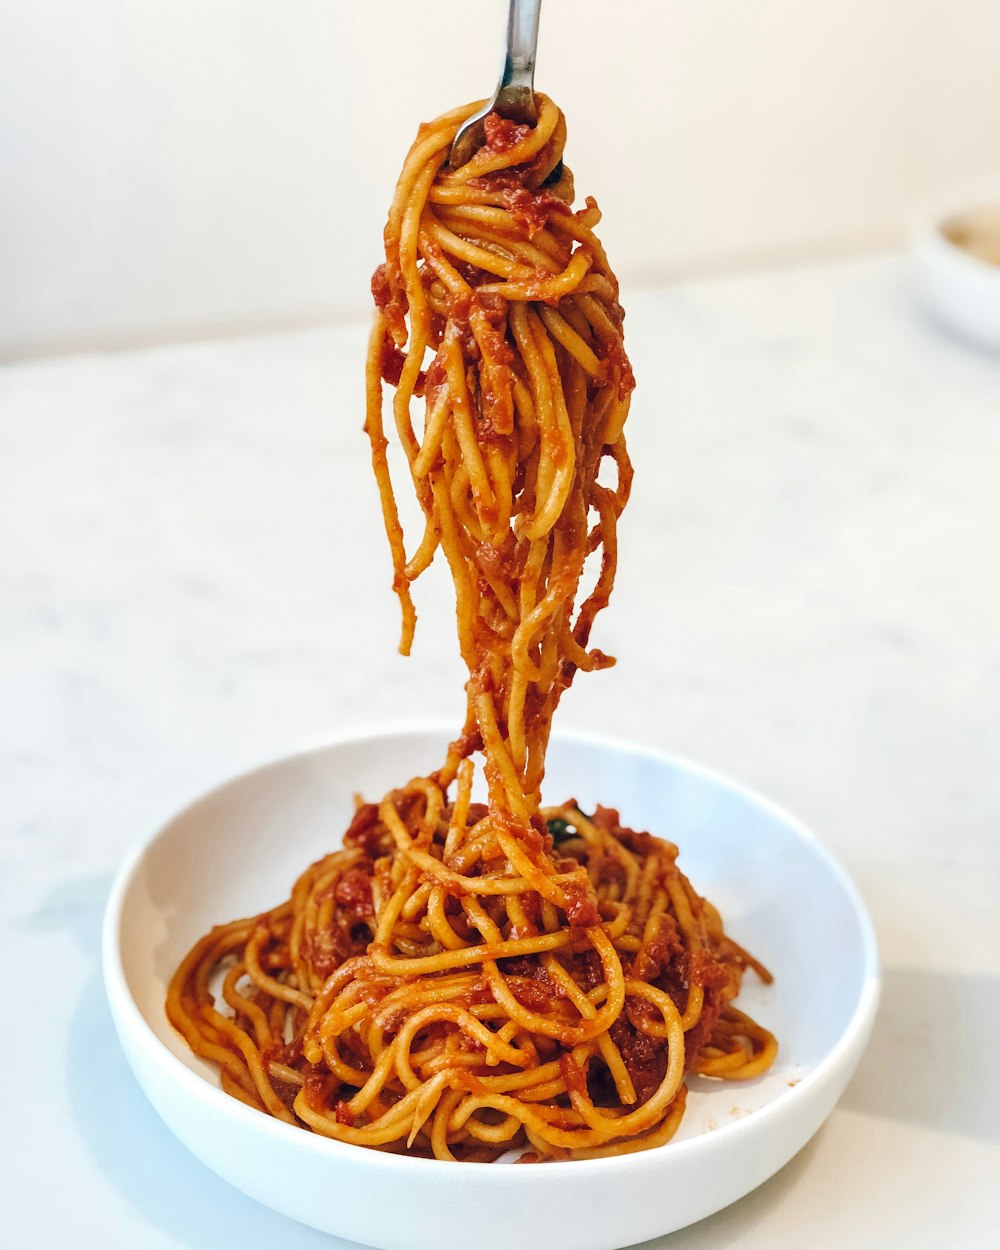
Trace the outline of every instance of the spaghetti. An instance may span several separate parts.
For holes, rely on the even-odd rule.
[[[358,808],[341,848],[308,868],[284,904],[260,916],[215,928],[192,949],[171,981],[166,1010],[193,1050],[219,1066],[223,1088],[253,1107],[349,1144],[481,1162],[516,1149],[524,1159],[577,1158],[644,1148],[669,1140],[684,1113],[685,1072],[739,1080],[765,1071],[777,1053],[774,1037],[732,1006],[747,966],[769,981],[768,971],[725,935],[718,914],[678,870],[674,845],[623,826],[615,810],[541,807],[545,755],[554,710],[576,674],[614,663],[589,642],[594,619],[608,601],[616,569],[618,519],[628,498],[632,472],[622,435],[634,379],[624,350],[617,282],[594,230],[601,216],[592,198],[574,213],[572,176],[563,163],[565,119],[553,102],[539,95],[538,123],[531,127],[489,115],[482,148],[458,171],[445,165],[453,138],[475,104],[421,127],[400,176],[385,232],[386,259],[372,279],[376,313],[368,351],[366,423],[403,618],[401,651],[409,653],[416,617],[409,588],[441,550],[454,580],[460,649],[468,671],[466,723],[439,771]],[[393,386],[392,422],[424,519],[423,537],[408,557],[389,470],[382,387]],[[472,801],[476,758],[481,758],[488,802]],[[599,565],[590,590],[577,602],[590,557]]]

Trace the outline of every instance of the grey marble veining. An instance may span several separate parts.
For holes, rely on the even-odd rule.
[[[878,256],[782,271],[734,276],[630,295],[627,334],[639,383],[629,427],[636,491],[622,524],[619,584],[594,641],[620,658],[615,670],[581,679],[564,701],[561,720],[695,756],[764,790],[812,824],[855,873],[874,913],[888,970],[885,1011],[870,1052],[842,1106],[804,1154],[754,1196],[669,1241],[670,1247],[799,1247],[802,1222],[822,1203],[828,1222],[809,1244],[883,1246],[890,1227],[911,1246],[988,1246],[1000,1224],[990,1176],[1000,1163],[1000,1106],[977,1048],[996,1035],[1000,866],[1000,359],[976,355],[923,323],[900,257]],[[416,589],[420,623],[412,659],[395,655],[398,622],[362,423],[363,326],[31,363],[0,370],[0,851],[0,905],[20,1017],[47,1021],[27,1070],[17,1030],[0,1033],[0,1069],[23,1074],[5,1098],[21,1141],[14,1161],[13,1226],[44,1248],[71,1219],[79,1246],[203,1247],[227,1228],[245,1246],[335,1244],[250,1204],[200,1168],[171,1140],[136,1093],[112,1038],[96,972],[96,932],[108,882],[126,847],[193,792],[257,760],[367,721],[445,715],[460,720],[462,696],[448,581],[438,567]],[[955,1085],[956,1098],[920,1103],[914,1087]],[[888,1154],[898,1161],[879,1191],[863,1179]],[[951,1004],[949,1018],[921,1008],[929,1000]],[[47,968],[59,968],[59,994],[44,982]]]

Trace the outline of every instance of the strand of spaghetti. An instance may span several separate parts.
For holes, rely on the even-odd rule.
[[[469,474],[474,503],[480,519],[491,510],[495,510],[495,505],[481,450],[474,433],[472,412],[464,374],[464,364],[458,342],[457,331],[453,330],[445,338],[440,349],[445,365],[453,425],[464,463]]]
[[[500,283],[485,283],[478,288],[481,294],[495,294],[509,301],[529,302],[550,301],[554,302],[569,294],[580,284],[592,263],[592,257],[581,249],[576,251],[562,272],[551,276],[543,272],[536,271],[529,277],[514,275],[507,281]]]
[[[409,1127],[409,1122],[421,1096],[422,1088],[409,1093],[398,1101],[372,1124],[359,1130],[337,1121],[335,1116],[313,1110],[303,1090],[296,1096],[293,1106],[296,1115],[316,1131],[324,1135],[354,1144],[371,1146],[384,1145],[398,1139]],[[436,1094],[446,1086],[450,1075],[446,1072],[433,1077],[427,1084]]]
[[[486,147],[482,148],[462,167],[448,174],[444,180],[446,184],[461,184],[507,167],[524,164],[536,156],[553,136],[561,119],[561,113],[551,100],[540,94],[536,94],[536,102],[539,107],[539,114],[536,124],[520,141],[513,144],[503,152],[497,153]]]
[[[516,1067],[522,1067],[527,1061],[526,1056],[515,1047],[511,1046],[499,1034],[494,1033],[467,1011],[453,1004],[443,1003],[428,1006],[411,1016],[397,1035],[395,1042],[397,1050],[395,1064],[402,1083],[409,1089],[418,1088],[422,1080],[414,1073],[409,1061],[408,1050],[415,1034],[429,1023],[447,1020],[454,1024],[490,1055]]]
[[[238,992],[237,984],[246,974],[246,960],[238,960],[227,973],[222,986],[222,997],[233,1009],[237,1019],[242,1015],[250,1021],[253,1027],[253,1039],[258,1049],[264,1049],[271,1044],[272,1033],[266,1012],[256,1003]]]
[[[575,1027],[528,1009],[515,998],[492,958],[484,963],[484,974],[494,998],[525,1031],[555,1038],[565,1045],[574,1045],[591,1039],[606,1031],[620,1014],[625,995],[625,983],[619,958],[611,942],[601,930],[596,927],[585,932],[601,961],[607,988],[607,998],[602,1008],[589,1019],[584,1019]]]
[[[657,1128],[628,1140],[616,1141],[611,1145],[586,1149],[575,1149],[571,1151],[572,1158],[577,1159],[608,1157],[649,1149],[664,1145],[675,1135],[684,1113],[686,1100],[686,1088],[682,1083],[667,1115]]]
[[[515,214],[499,206],[481,202],[467,202],[454,194],[441,198],[442,187],[433,187],[429,195],[429,202],[443,206],[438,218],[455,231],[468,230],[484,227],[518,247],[529,247],[543,253],[551,261],[559,261],[555,268],[562,269],[568,258],[567,249],[570,245],[557,239],[547,226],[525,238],[524,229]],[[548,204],[549,214],[555,209],[568,212],[558,201],[553,200]]]
[[[472,289],[456,268],[448,261],[441,246],[424,230],[418,236],[419,251],[423,262],[438,278],[445,289],[440,292],[442,299],[442,313],[446,316],[450,301],[471,299]]]
[[[393,571],[393,589],[399,599],[402,613],[402,632],[399,649],[403,655],[409,655],[416,625],[416,613],[409,591],[409,585],[405,572],[406,561],[403,536],[391,483],[386,452],[389,443],[385,437],[381,414],[382,402],[381,374],[378,361],[385,330],[383,318],[376,316],[369,342],[368,364],[366,369],[367,411],[365,426],[371,445],[372,464],[376,480],[392,557]]]
[[[261,945],[268,940],[268,929],[259,925],[244,948],[247,971],[257,986],[264,989],[274,997],[308,1010],[311,1006],[313,1000],[309,994],[282,983],[264,972],[260,965],[259,958]]]
[[[390,975],[415,976],[483,963],[487,961],[535,954],[575,946],[578,938],[566,929],[558,932],[535,937],[507,940],[495,946],[483,944],[467,947],[463,950],[444,951],[432,956],[413,958],[398,958],[381,949],[372,949],[370,957],[373,965],[377,970]]]
[[[447,389],[441,388],[433,407],[429,409],[426,418],[423,438],[412,466],[412,471],[415,478],[424,477],[439,454],[445,426],[450,413],[450,405],[451,397]],[[408,566],[406,572],[408,579],[414,580],[427,564],[420,567],[414,558]],[[429,520],[428,528],[433,533],[432,524]],[[435,547],[438,535],[434,532]]]
[[[567,320],[553,309],[540,304],[537,311],[551,337],[559,342],[589,376],[602,381],[607,373],[607,365],[597,357],[577,330],[571,327]]]
[[[666,1069],[659,1087],[636,1111],[612,1118],[615,1135],[626,1136],[647,1130],[657,1123],[661,1114],[674,1098],[683,1078],[685,1050],[682,1024],[678,1011],[669,995],[646,982],[630,978],[625,981],[624,989],[628,995],[643,998],[652,1003],[661,1013],[669,1032]],[[585,1081],[568,1083],[571,1105],[591,1128],[611,1127],[608,1113],[594,1106],[587,1092]],[[571,1060],[576,1062],[576,1051]]]
[[[531,278],[535,272],[531,266],[517,262],[495,250],[480,246],[455,234],[439,222],[427,222],[426,230],[445,253],[456,257],[467,264],[502,277],[513,280]],[[477,290],[482,291],[487,288],[480,286]]]
[[[387,254],[398,248],[403,213],[411,198],[411,188],[417,172],[429,160],[448,146],[453,136],[452,126],[456,128],[482,105],[480,103],[461,107],[443,115],[419,137],[408,154],[399,178],[385,229],[385,239]]]
[[[475,244],[496,255],[511,258],[518,267],[502,274],[509,278],[528,277],[537,272],[553,274],[560,272],[568,261],[569,257],[556,257],[535,242],[500,231],[455,220],[451,213],[438,214],[438,220],[449,230],[449,224],[465,229],[465,235],[459,236],[465,244]]]

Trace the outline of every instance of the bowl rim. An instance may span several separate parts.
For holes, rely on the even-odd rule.
[[[1000,175],[968,180],[933,192],[924,199],[910,217],[909,234],[912,247],[943,262],[955,265],[968,276],[975,275],[991,287],[1000,287],[1000,267],[970,252],[953,241],[944,231],[944,226],[952,219],[986,207],[1000,208]]]
[[[442,733],[446,742],[454,735],[454,725],[441,719],[407,719],[362,724],[243,769],[193,797],[134,843],[116,875],[109,894],[102,927],[102,963],[106,992],[120,1033],[123,1020],[132,1038],[141,1043],[159,1067],[203,1105],[253,1132],[273,1133],[295,1148],[358,1164],[367,1161],[384,1171],[401,1171],[415,1180],[428,1168],[438,1181],[443,1167],[461,1168],[466,1175],[469,1164],[380,1152],[337,1140],[270,1117],[238,1101],[186,1065],[154,1032],[131,992],[124,968],[119,937],[124,905],[147,853],[169,828],[203,802],[232,786],[278,766],[319,754],[331,748],[396,738]],[[757,1133],[795,1108],[834,1071],[868,1033],[877,1010],[881,985],[880,962],[873,924],[858,888],[830,850],[796,817],[749,786],[685,756],[595,732],[569,729],[552,733],[560,743],[585,745],[669,764],[733,794],[775,817],[811,848],[846,895],[862,940],[863,963],[859,996],[843,1032],[812,1069],[778,1097],[750,1114],[719,1126],[718,1130],[650,1149],[593,1159],[549,1161],[541,1168],[516,1168],[518,1177],[553,1178],[553,1172],[580,1176],[611,1171],[622,1167],[656,1169],[669,1157],[692,1157],[749,1133]],[[477,1169],[477,1176],[499,1175],[487,1184],[510,1184],[509,1167],[487,1164]]]

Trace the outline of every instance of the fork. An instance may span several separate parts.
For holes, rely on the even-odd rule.
[[[485,140],[484,119],[493,111],[514,122],[533,124],[538,120],[533,85],[541,0],[509,0],[505,58],[497,88],[488,103],[464,123],[454,139],[449,158],[449,166],[455,170],[465,164]]]

